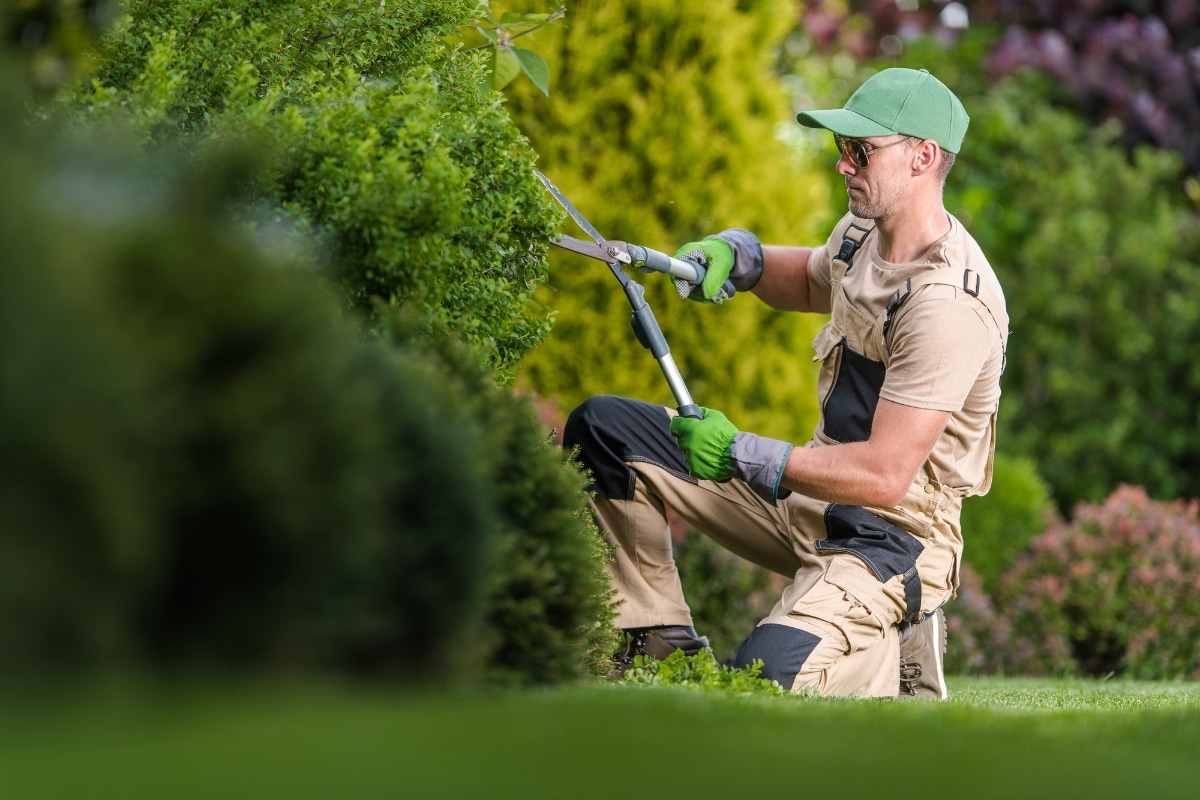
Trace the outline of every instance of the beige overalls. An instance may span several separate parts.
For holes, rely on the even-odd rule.
[[[667,429],[672,410],[624,399],[600,395],[573,412],[566,437],[582,446],[585,463],[597,474],[596,508],[602,523],[619,547],[612,575],[621,602],[616,623],[622,628],[692,624],[675,566],[664,512],[667,506],[730,551],[793,580],[743,645],[737,663],[764,662],[763,675],[795,690],[813,687],[822,694],[895,697],[900,683],[897,624],[933,613],[955,591],[962,541],[959,520],[963,490],[942,486],[930,461],[918,472],[900,505],[886,509],[843,506],[792,494],[771,505],[738,479],[722,483],[691,479]],[[907,280],[883,314],[870,317],[851,304],[840,286],[867,229],[849,226],[832,270],[832,317],[813,342],[817,360],[823,362],[818,385],[823,414],[810,447],[866,440],[889,358],[887,337],[893,316],[913,292],[932,283],[951,284],[977,296],[1006,336],[1007,322],[1003,304],[969,269],[936,267]]]

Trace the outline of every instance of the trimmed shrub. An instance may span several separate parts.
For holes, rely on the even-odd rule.
[[[1200,630],[1195,623],[1200,616],[1200,503],[1153,501],[1142,488],[1123,486],[1102,503],[1077,505],[1073,520],[1053,523],[1018,561],[1001,583],[996,605],[1013,622],[1013,644],[1008,656],[1011,671],[1029,674],[1122,675],[1139,679],[1200,679]]]
[[[984,592],[992,594],[1018,554],[1024,551],[1031,540],[1045,529],[1048,518],[1054,511],[1048,488],[1038,473],[1035,465],[1030,459],[1008,457],[997,453],[994,466],[992,487],[986,495],[968,497],[964,501],[962,513],[962,529],[965,542],[963,560],[980,580]]]
[[[482,54],[468,56],[448,50],[441,39],[472,20],[478,4],[461,0],[367,4],[334,0],[290,6],[253,0],[217,5],[199,0],[169,4],[131,0],[96,48],[93,71],[74,91],[71,119],[87,135],[111,124],[144,147],[167,146],[197,165],[221,164],[229,147],[252,140],[261,158],[244,163],[237,217],[263,247],[322,272],[329,264],[344,300],[399,352],[378,358],[415,359],[432,377],[409,376],[415,394],[425,382],[439,389],[413,402],[432,437],[442,414],[466,441],[426,468],[417,457],[380,465],[380,475],[357,476],[368,487],[396,473],[426,475],[425,493],[400,510],[416,515],[442,507],[483,508],[487,518],[450,524],[418,547],[468,550],[461,562],[472,581],[433,568],[402,581],[432,624],[447,628],[408,643],[413,656],[435,666],[442,639],[455,632],[459,665],[507,682],[544,682],[600,672],[615,643],[603,563],[608,554],[591,523],[579,473],[546,439],[529,404],[495,386],[510,381],[515,363],[550,327],[546,314],[528,303],[534,286],[544,278],[546,241],[561,214],[532,174],[533,154],[487,86]],[[454,590],[471,609],[453,620],[455,606],[437,594]],[[455,462],[464,474],[462,482],[436,466]],[[376,422],[364,411],[358,424],[367,430]],[[473,626],[481,596],[487,615]]]
[[[431,337],[449,334],[474,346],[502,381],[510,381],[516,362],[550,330],[546,312],[529,304],[534,288],[545,278],[547,242],[561,214],[533,174],[534,154],[488,86],[483,53],[467,55],[449,49],[442,40],[473,20],[479,5],[473,0],[399,0],[387,3],[329,0],[292,5],[255,0],[217,4],[203,0],[167,3],[125,0],[119,20],[98,42],[92,72],[77,86],[71,111],[86,123],[120,122],[134,141],[163,144],[198,156],[249,136],[263,142],[269,157],[245,177],[258,200],[286,211],[275,222],[317,232],[332,251],[344,297],[359,311],[374,316],[380,308],[411,306],[427,321]]]
[[[497,386],[462,345],[447,341],[438,350],[438,359],[450,376],[482,433],[481,447],[475,455],[494,494],[499,523],[496,554],[487,577],[484,621],[475,647],[492,683],[540,684],[607,675],[618,643],[611,581],[605,568],[612,551],[594,521],[584,488],[589,478],[549,433],[532,399]],[[408,320],[394,317],[390,338],[405,349],[422,346],[425,334]]]

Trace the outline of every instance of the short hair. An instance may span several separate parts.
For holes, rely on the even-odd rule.
[[[944,184],[947,177],[956,160],[956,155],[946,150],[942,150],[940,159],[937,168],[937,176],[940,182]]]

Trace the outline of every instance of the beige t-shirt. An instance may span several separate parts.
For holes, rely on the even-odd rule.
[[[989,289],[1000,317],[998,321],[980,299],[968,293],[961,285],[932,284],[916,288],[894,314],[886,339],[889,353],[880,397],[907,406],[951,412],[951,418],[929,457],[936,475],[942,484],[969,493],[986,492],[991,479],[987,469],[995,444],[994,416],[998,407],[1008,325],[1001,284],[976,242],[952,215],[951,230],[916,261],[899,264],[887,263],[878,254],[878,233],[873,230],[853,257],[853,264],[841,286],[856,308],[872,318],[881,318],[897,290],[904,291],[906,279],[943,267],[972,270]],[[874,222],[845,216],[826,243],[813,251],[809,266],[816,284],[831,291],[832,261],[840,249],[843,234],[850,223],[873,228]]]

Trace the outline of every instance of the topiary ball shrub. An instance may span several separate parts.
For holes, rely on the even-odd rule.
[[[464,343],[444,340],[429,350],[456,388],[481,431],[481,445],[473,457],[484,474],[494,500],[498,529],[485,583],[484,617],[472,645],[489,683],[527,686],[606,676],[611,668],[610,657],[618,645],[612,584],[606,568],[611,559],[611,548],[596,524],[585,488],[590,478],[556,439],[544,411],[532,397],[497,385],[491,372],[481,367],[477,355]],[[419,347],[428,335],[411,317],[397,316],[394,309],[380,308],[378,317],[390,320],[388,336],[400,348]]]
[[[1122,675],[1138,679],[1200,679],[1200,505],[1195,501],[1156,501],[1140,487],[1122,486],[1101,504],[1078,504],[1072,520],[1054,523],[1032,543],[1028,553],[1018,558],[997,594],[997,606],[1013,623],[1013,644],[1007,656],[1009,671],[1037,675],[1080,674],[1090,676]]]

